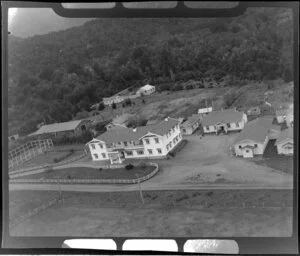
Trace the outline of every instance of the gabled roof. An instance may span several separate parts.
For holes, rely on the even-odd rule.
[[[200,117],[197,115],[193,115],[189,117],[188,118],[184,123],[180,124],[185,127],[191,126],[193,125],[200,120]]]
[[[284,130],[283,130],[278,138],[275,143],[275,145],[277,145],[281,144],[287,140],[289,139],[293,140],[293,128],[289,128]]]
[[[41,126],[36,132],[30,134],[29,136],[33,135],[37,135],[41,134],[50,133],[61,132],[66,131],[75,130],[78,125],[85,120],[75,120],[73,121],[65,122],[46,125]]]
[[[226,109],[228,110],[223,110],[213,111],[209,113],[205,116],[203,117],[202,122],[201,120],[203,126],[215,125],[216,124],[220,122],[221,123],[232,123],[239,122],[242,120],[244,113],[242,112],[236,111],[236,109]]]
[[[254,120],[246,124],[244,128],[240,133],[236,139],[234,144],[237,144],[242,141],[247,140],[253,141],[259,143],[263,143],[265,140],[269,132],[269,130],[273,128],[273,121],[274,117],[270,116],[265,116],[267,117],[261,117]]]
[[[160,123],[151,125],[138,127],[135,129],[123,128],[125,129],[116,129],[110,130],[102,134],[95,139],[97,139],[103,141],[107,143],[112,143],[124,141],[136,141],[138,140],[149,133],[151,133],[162,136],[168,132],[171,128],[177,124],[178,124],[178,120],[170,118],[168,118],[166,122],[166,120],[161,121]]]

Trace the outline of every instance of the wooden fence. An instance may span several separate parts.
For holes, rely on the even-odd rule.
[[[42,211],[43,211],[51,206],[57,204],[55,203],[59,203],[62,199],[63,200],[61,196],[56,198],[55,198],[44,204],[21,216],[15,219],[10,221],[10,229],[15,227],[22,222],[30,218],[31,217],[36,215]]]
[[[159,168],[158,164],[154,163],[147,163],[151,166],[155,166],[155,168],[152,172],[147,175],[146,176],[134,179],[42,179],[12,179],[11,178],[10,183],[26,183],[45,184],[58,184],[56,183],[63,184],[133,184],[137,183],[142,182],[149,179],[155,175],[159,170]]]
[[[80,155],[58,163],[52,164],[47,164],[40,166],[31,167],[10,172],[9,174],[10,178],[14,178],[31,174],[34,174],[44,172],[51,168],[59,167],[59,166],[67,164],[78,160],[86,156],[86,152],[84,152],[84,153]]]

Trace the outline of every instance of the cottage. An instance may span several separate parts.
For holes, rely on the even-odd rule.
[[[293,128],[290,128],[283,130],[281,134],[277,140],[276,139],[275,145],[277,149],[277,153],[283,155],[292,155],[293,153],[294,142],[293,141]]]
[[[41,126],[37,131],[28,135],[29,136],[33,136],[46,135],[44,134],[50,135],[55,137],[63,135],[79,135],[83,132],[87,131],[90,127],[92,122],[89,120],[74,120],[76,121],[71,121],[67,122],[57,123],[46,125]]]
[[[154,93],[156,89],[155,86],[149,85],[151,84],[148,84],[144,86],[139,89],[136,93],[136,94],[140,96],[145,95],[149,95]]]
[[[205,103],[202,104],[198,110],[198,114],[200,115],[200,118],[202,118],[208,114],[209,113],[213,111],[213,104],[212,100],[205,100]]]
[[[114,102],[115,104],[123,102],[125,100],[124,97],[117,95],[115,96],[110,97],[106,98],[103,98],[103,104],[106,105],[111,106]]]
[[[166,119],[156,124],[152,125],[139,127],[132,129],[127,128],[110,130],[104,133],[87,143],[93,160],[96,161],[100,161],[109,160],[111,164],[116,163],[121,163],[124,159],[145,158],[165,158],[168,154],[182,139],[178,120],[170,118],[166,118]]]
[[[239,135],[235,141],[234,146],[233,144],[235,155],[237,156],[241,156],[245,158],[251,158],[255,155],[262,155],[264,152],[267,144],[270,138],[270,134],[272,134],[274,129],[277,130],[278,128],[273,125],[274,117],[270,116],[258,118],[246,124],[244,128]]]
[[[257,106],[255,107],[251,107],[249,110],[248,108],[247,115],[256,115],[256,116],[261,114],[260,108]]]
[[[189,135],[193,134],[194,131],[199,128],[200,122],[200,116],[198,115],[193,115],[189,117],[188,118],[188,119],[180,125],[181,133],[184,135]]]
[[[223,132],[228,133],[228,131],[239,131],[243,129],[245,124],[247,123],[247,117],[245,113],[237,111],[234,107],[234,109],[221,110],[215,111],[209,113],[205,116],[202,118],[201,123],[203,127],[204,133],[215,133],[217,134]]]

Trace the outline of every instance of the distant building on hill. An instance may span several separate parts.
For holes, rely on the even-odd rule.
[[[136,93],[136,94],[140,96],[145,95],[149,95],[153,94],[156,90],[155,86],[148,84],[144,86],[139,89]]]
[[[212,100],[205,100],[205,103],[202,104],[198,110],[198,114],[200,115],[200,118],[202,118],[208,114],[213,111],[213,104]]]

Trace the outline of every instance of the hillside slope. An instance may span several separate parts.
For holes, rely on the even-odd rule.
[[[207,77],[218,79],[226,75],[243,79],[257,80],[282,78],[289,82],[292,78],[292,15],[287,9],[263,8],[258,10],[250,9],[240,17],[224,19],[103,19],[89,21],[82,26],[20,40],[9,40],[9,132],[18,132],[22,135],[33,131],[38,123],[42,121],[48,123],[66,121],[72,119],[78,111],[87,110],[94,103],[100,101],[102,97],[109,96],[129,86],[139,86],[146,82],[157,84],[168,82],[186,81],[190,79],[198,80]]]

